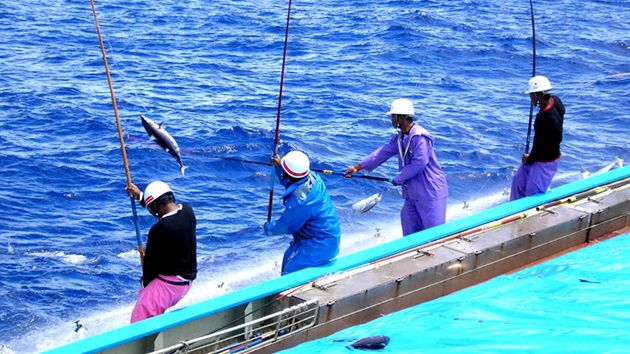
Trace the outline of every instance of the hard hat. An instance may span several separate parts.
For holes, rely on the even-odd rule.
[[[169,186],[165,183],[161,181],[154,181],[149,184],[145,189],[143,196],[144,202],[147,207],[155,200],[167,193],[173,193]]]
[[[528,94],[530,93],[534,93],[539,92],[548,93],[552,88],[550,81],[544,76],[533,76],[529,81],[529,89],[524,92]]]
[[[281,159],[281,165],[284,171],[290,176],[294,178],[302,178],[308,175],[310,171],[310,163],[308,158],[303,152],[297,151],[291,151]]]
[[[389,115],[398,114],[402,115],[413,116],[415,115],[413,104],[410,100],[402,98],[401,99],[397,99],[392,102],[390,111],[385,114]]]

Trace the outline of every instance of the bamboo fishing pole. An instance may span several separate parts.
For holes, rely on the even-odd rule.
[[[275,136],[273,156],[276,156],[278,153],[279,135],[283,91],[283,87],[287,52],[288,42],[289,26],[290,20],[291,6],[292,0],[289,0],[287,15],[285,35],[284,46],[283,59],[282,64],[280,85],[276,124],[275,131]],[[267,222],[271,221],[272,211],[273,205],[274,185],[276,172],[275,171],[275,166],[272,167],[270,186],[269,202],[268,209]]]
[[[104,44],[96,11],[94,0],[90,0],[92,8],[102,53],[104,64],[109,86],[114,113],[116,119],[117,127],[126,174],[127,182],[127,186],[131,186],[132,182],[125,146],[124,142],[123,133],[118,111],[111,75],[109,68]],[[141,264],[143,265],[144,257],[144,252],[139,230],[136,206],[134,197],[130,195],[131,207],[132,205],[133,218],[137,241]]]

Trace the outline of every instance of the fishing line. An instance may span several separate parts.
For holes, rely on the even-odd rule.
[[[530,6],[531,19],[532,35],[533,54],[532,67],[532,77],[536,76],[536,43],[535,22],[535,18],[533,4],[533,0],[529,0]],[[529,118],[527,135],[525,151],[526,155],[529,151],[531,136],[531,132],[533,116],[533,111],[534,105],[530,104]]]
[[[597,83],[612,80],[622,80],[630,78],[630,73],[620,73],[616,74],[603,76],[597,78],[586,80],[581,79],[579,83],[580,85],[575,84],[569,85],[573,88],[569,90],[564,90],[564,94],[558,94],[559,97],[563,98],[569,96],[575,95],[576,92],[584,91],[584,89]]]
[[[353,203],[353,209],[359,213],[364,213],[372,209],[375,205],[381,201],[382,197],[386,190],[386,188],[379,188],[379,192],[373,194],[357,202]],[[422,73],[428,56],[429,45],[426,45],[421,56],[420,66],[418,72]],[[386,175],[391,174],[394,169],[395,162],[388,162],[381,165],[381,167],[385,172]],[[393,178],[378,178],[380,177],[371,178],[367,175],[353,175],[351,176],[356,177],[386,181],[392,183]],[[436,28],[435,24],[437,23],[437,15],[433,20],[433,24],[429,26],[431,29],[429,33],[430,37],[434,37]],[[413,91],[417,91],[421,80],[414,80],[417,82],[413,86]],[[416,102],[416,107],[418,107],[419,100],[416,100],[413,96],[409,99]],[[427,14],[425,11],[421,11],[421,16],[423,17]],[[419,74],[415,74],[413,78],[419,78]],[[396,135],[400,131],[396,128]],[[401,23],[409,23],[406,21],[401,21]]]
[[[108,64],[107,57],[95,6],[94,0],[90,0],[92,8],[100,44],[110,91],[111,98],[118,131],[121,148],[126,173],[127,183],[129,187],[132,183],[130,171],[125,146],[122,129],[115,96],[111,75]],[[134,197],[130,196],[133,218],[136,234],[137,241],[141,264],[143,266],[144,252],[139,230],[136,206]]]
[[[277,156],[278,150],[280,127],[281,109],[282,105],[283,87],[287,53],[289,28],[291,8],[292,0],[289,0],[287,15],[285,35],[283,57],[280,82],[278,106],[276,123],[275,130],[275,135],[273,156]],[[271,171],[271,175],[269,199],[267,222],[271,221],[272,211],[273,206],[274,184],[276,172],[275,166],[272,166]]]
[[[429,47],[434,48],[437,46],[433,46],[425,45],[424,55],[422,59],[421,64],[419,71],[422,72],[424,68],[426,61],[428,57],[428,51]],[[435,33],[437,20],[437,16],[435,16],[434,20],[433,18],[433,23],[430,27],[430,31],[429,35],[431,39],[432,38],[435,37]],[[418,88],[419,84],[417,81],[416,85],[416,89]],[[422,15],[426,15],[426,11],[425,13],[423,10]]]
[[[112,64],[112,66],[116,69],[117,75],[130,81],[128,76],[125,74],[125,70],[119,65],[117,64],[117,60],[115,59],[116,53],[109,40],[105,39],[104,41],[109,48],[110,57]],[[146,113],[153,113],[154,111],[147,108],[142,102],[143,100],[138,95],[135,91],[126,93],[130,94],[137,99],[136,103],[140,105]]]
[[[424,53],[421,60],[421,64],[418,70],[419,73],[414,78],[420,78],[420,74],[423,73],[428,56],[429,48],[436,48],[438,45],[429,45],[428,43],[424,47]],[[440,41],[436,36],[436,25],[438,18],[437,14],[433,17],[433,22],[434,23],[430,24],[430,29],[428,38],[432,38],[437,39],[438,44]],[[422,81],[418,80],[415,85],[415,92],[422,92],[425,90],[420,89],[419,91],[418,89]],[[420,98],[415,99],[412,95],[412,100],[417,107],[419,106]],[[427,11],[422,11],[420,16],[428,16]],[[443,6],[440,4],[436,11],[437,12]]]

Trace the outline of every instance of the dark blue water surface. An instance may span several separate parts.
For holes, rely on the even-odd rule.
[[[141,272],[130,202],[124,190],[127,179],[108,82],[90,1],[0,1],[0,167],[0,207],[0,342],[16,353],[38,352],[76,339],[75,321],[80,321],[90,336],[126,324],[135,301]],[[523,93],[532,74],[532,30],[528,0],[451,1],[313,0],[292,3],[280,119],[280,154],[299,148],[310,156],[313,166],[341,172],[385,142],[394,131],[385,113],[393,99],[406,96],[415,102],[419,121],[436,137],[436,150],[450,187],[448,220],[501,203],[526,144],[530,99]],[[267,216],[271,169],[266,166],[220,159],[224,157],[266,162],[274,149],[288,3],[275,1],[96,1],[133,183],[142,187],[157,178],[170,184],[179,200],[189,202],[198,216],[199,279],[180,307],[279,276],[278,263],[289,237],[264,237],[261,227]],[[536,1],[537,74],[547,75],[566,106],[563,157],[555,186],[582,178],[582,168],[593,173],[612,164],[616,157],[629,160],[630,94],[630,2],[606,0]],[[401,236],[398,213],[402,200],[399,190],[382,182],[359,179],[347,180],[334,175],[324,177],[343,224],[342,255]],[[174,159],[149,141],[140,121],[140,114],[164,124],[180,146],[187,174],[183,177]],[[352,204],[377,192],[384,192],[383,201],[367,214],[353,214]],[[155,219],[140,208],[137,215],[143,239]],[[372,173],[390,178],[397,172],[394,160]],[[272,213],[280,215],[282,188],[277,183]],[[373,237],[379,229],[385,240]]]

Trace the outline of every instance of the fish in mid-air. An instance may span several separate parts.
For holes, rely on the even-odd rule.
[[[162,127],[162,123],[158,125],[150,119],[145,117],[141,115],[142,123],[149,136],[156,141],[158,145],[175,158],[180,167],[182,175],[184,175],[184,171],[188,167],[183,165],[181,158],[180,149],[177,143],[171,135]]]
[[[372,209],[375,205],[379,203],[382,198],[382,193],[377,193],[356,203],[352,206],[355,213],[364,213]]]

